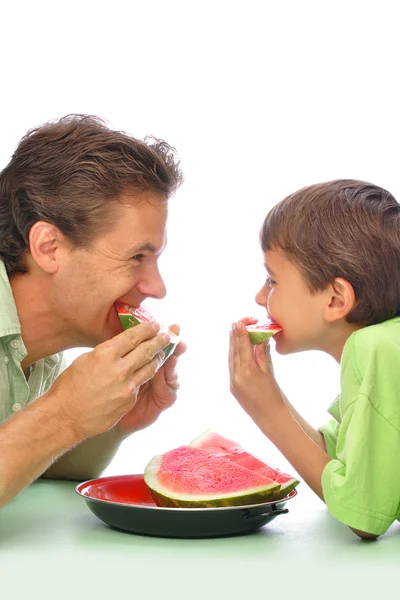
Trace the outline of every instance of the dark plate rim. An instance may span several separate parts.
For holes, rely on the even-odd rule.
[[[105,499],[95,498],[89,495],[86,495],[78,489],[96,482],[117,480],[123,477],[143,477],[143,474],[134,474],[130,475],[119,475],[96,478],[84,481],[75,486],[75,492],[86,501],[95,502],[100,504],[113,505],[121,507],[128,507],[143,510],[173,512],[185,513],[204,512],[210,513],[215,511],[219,512],[224,511],[261,508],[270,506],[279,505],[292,499],[298,494],[296,489],[291,490],[288,495],[280,499],[262,503],[231,506],[200,508],[183,508],[152,506],[150,505],[111,501]]]

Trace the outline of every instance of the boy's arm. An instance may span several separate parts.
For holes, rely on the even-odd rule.
[[[300,476],[324,502],[322,486],[322,473],[331,459],[322,445],[321,439],[322,435],[306,423],[291,406],[289,402],[284,400],[280,389],[269,367],[265,347],[261,344],[255,347],[253,352],[245,327],[240,324],[234,324],[231,336],[229,356],[229,364],[231,383],[231,391],[243,408],[293,466]],[[378,536],[351,528],[359,536],[366,539],[374,539]],[[298,422],[295,415],[299,417]]]
[[[326,453],[326,446],[323,434],[321,432],[314,429],[296,410],[290,403],[285,395],[281,392],[281,396],[286,406],[293,417],[306,434],[312,439],[314,443],[318,445]]]
[[[293,466],[300,476],[324,502],[324,498],[321,481],[324,468],[331,459],[327,453],[309,436],[296,419],[289,409],[286,403],[281,403],[279,408],[265,418],[257,423],[261,430],[281,452]],[[350,529],[360,537],[364,539],[375,539],[379,536],[361,531],[350,527]]]

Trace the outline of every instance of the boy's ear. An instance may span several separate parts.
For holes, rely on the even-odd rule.
[[[50,223],[43,221],[37,221],[31,228],[29,234],[29,246],[31,257],[40,268],[45,272],[49,274],[55,273],[59,267],[59,251],[64,241],[64,236],[58,228]]]
[[[335,279],[334,282],[329,287],[329,302],[326,307],[325,312],[325,317],[328,322],[333,322],[337,320],[345,318],[351,311],[354,307],[355,303],[355,293],[352,285],[345,279],[340,277]]]

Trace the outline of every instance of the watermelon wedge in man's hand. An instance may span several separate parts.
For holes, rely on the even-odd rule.
[[[116,307],[121,324],[124,330],[135,326],[141,323],[151,321],[157,321],[146,309],[139,307],[135,308],[119,302],[117,302]],[[180,340],[178,336],[167,327],[164,325],[160,324],[160,330],[169,334],[171,341],[164,349],[165,356],[163,361],[165,362],[169,356],[173,353]]]

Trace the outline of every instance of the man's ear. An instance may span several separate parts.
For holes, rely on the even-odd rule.
[[[31,256],[37,265],[45,272],[49,274],[55,273],[59,267],[59,251],[64,239],[63,235],[58,228],[50,223],[43,221],[37,221],[31,228],[29,234],[29,247]]]
[[[328,287],[329,299],[328,297],[329,302],[326,306],[325,313],[325,317],[328,322],[333,322],[346,317],[351,311],[353,309],[356,302],[354,288],[346,279],[338,277],[340,278],[335,278],[334,282]]]

